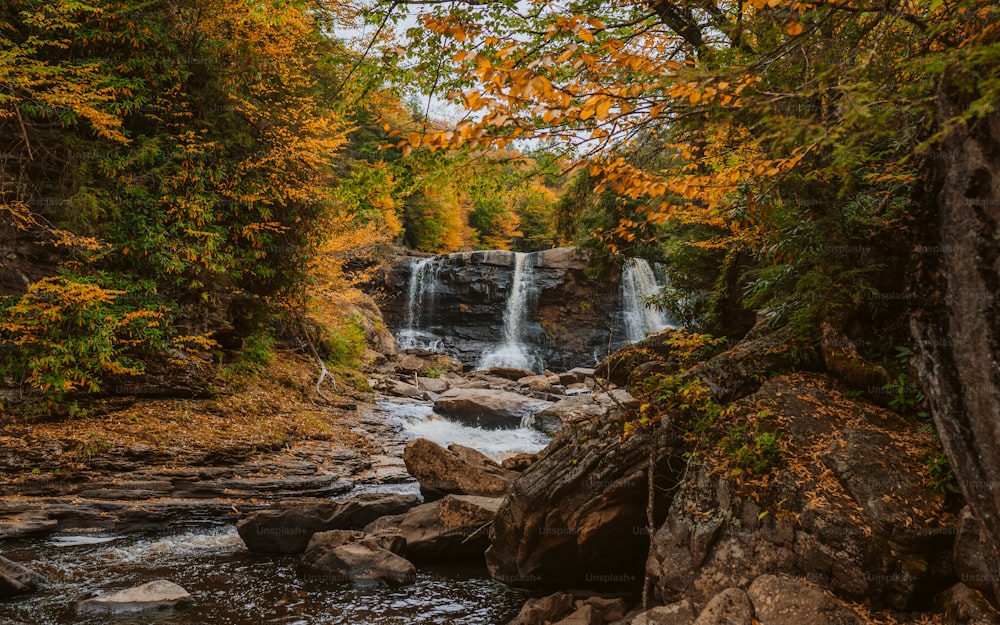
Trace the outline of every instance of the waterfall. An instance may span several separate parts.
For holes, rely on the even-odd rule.
[[[514,254],[514,267],[511,285],[508,295],[505,309],[503,335],[504,342],[483,356],[476,368],[483,369],[494,367],[508,367],[532,370],[536,359],[529,354],[524,343],[524,327],[527,321],[528,303],[534,283],[534,273],[530,262],[526,262],[528,254],[519,252]]]
[[[425,258],[415,259],[410,268],[410,275],[407,290],[407,308],[404,328],[399,331],[397,341],[400,348],[405,349],[419,348],[436,349],[439,342],[434,336],[421,330],[424,319],[425,309],[433,306],[436,287],[440,265],[436,264],[434,256]]]
[[[658,295],[663,285],[658,282],[653,269],[645,259],[633,258],[628,260],[622,271],[621,284],[624,330],[628,342],[636,342],[644,338],[647,334],[657,332],[675,325],[665,313],[657,308],[646,305],[646,298]]]

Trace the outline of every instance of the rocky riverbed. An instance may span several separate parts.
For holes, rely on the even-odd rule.
[[[685,368],[668,331],[597,367],[538,373],[508,368],[471,372],[440,354],[406,351],[383,363],[371,381],[383,399],[344,412],[354,442],[300,438],[267,450],[196,454],[167,461],[128,447],[95,457],[73,480],[21,470],[0,501],[5,555],[50,579],[48,588],[29,571],[0,567],[21,597],[4,605],[23,623],[88,622],[73,605],[93,590],[105,594],[164,579],[189,592],[201,623],[243,623],[238,610],[221,606],[233,598],[277,623],[315,617],[331,622],[605,625],[925,623],[1000,624],[991,602],[997,564],[979,558],[977,521],[932,487],[923,455],[935,445],[897,415],[847,390],[833,371],[789,372],[780,332],[758,331],[710,360]],[[683,410],[648,427],[636,427],[650,400],[632,371],[696,380],[722,409],[707,430]],[[733,441],[752,446],[768,438],[734,438],[743,433],[777,432],[769,470],[725,463],[740,454]],[[113,561],[106,580],[69,565],[65,548],[95,562]],[[143,552],[138,569],[115,563],[113,553]],[[205,581],[197,572],[212,569],[228,577]],[[192,555],[188,545],[213,545]],[[712,440],[715,431],[728,432],[729,439]],[[45,460],[37,444],[31,462]],[[248,572],[262,566],[268,576]]]

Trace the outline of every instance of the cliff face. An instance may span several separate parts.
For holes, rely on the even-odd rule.
[[[378,278],[376,286],[384,293],[380,305],[387,324],[400,340],[400,347],[432,347],[448,352],[470,367],[474,367],[483,355],[503,343],[510,295],[515,286],[516,254],[505,251],[478,251],[457,253],[431,258],[399,256],[391,260]],[[593,363],[608,351],[609,342],[620,345],[620,332],[615,330],[618,323],[618,282],[598,282],[583,274],[589,257],[573,248],[558,248],[523,255],[521,273],[524,277],[519,309],[523,309],[524,317],[519,329],[521,342],[538,368],[565,369]],[[415,271],[419,280],[412,283]]]
[[[911,287],[917,304],[910,321],[916,347],[914,360],[921,386],[928,397],[937,431],[963,493],[993,552],[986,557],[996,563],[1000,557],[1000,392],[1000,233],[1000,114],[993,112],[967,126],[952,130],[942,139],[937,159],[930,161],[922,187],[915,190],[915,225],[919,236]],[[945,84],[937,101],[940,126],[967,110],[977,96]],[[1000,597],[1000,581],[995,566],[989,577],[996,596]]]

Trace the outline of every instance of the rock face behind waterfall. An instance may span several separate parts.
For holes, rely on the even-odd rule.
[[[606,351],[618,304],[617,285],[594,280],[583,274],[589,258],[574,248],[558,248],[529,254],[524,261],[531,264],[533,284],[529,298],[530,305],[523,329],[525,340],[545,367],[555,370],[567,370],[575,366],[594,362],[596,355]],[[468,366],[476,365],[482,354],[490,351],[504,335],[504,317],[514,274],[515,254],[507,251],[479,251],[454,253],[435,258],[433,292],[423,291],[417,303],[428,313],[421,315],[421,330],[440,339],[440,348],[455,356]],[[411,305],[408,289],[411,272],[419,260],[401,255],[388,265],[376,285],[391,296],[380,304],[387,326],[396,330],[404,329],[414,316],[407,310]]]

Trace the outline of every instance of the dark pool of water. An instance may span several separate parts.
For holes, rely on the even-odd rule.
[[[44,540],[3,543],[3,555],[45,574],[51,583],[45,591],[13,601],[0,602],[0,625],[51,625],[72,623],[84,625],[422,625],[502,625],[514,617],[526,598],[526,594],[486,578],[484,566],[419,566],[416,583],[397,589],[352,587],[299,578],[294,569],[298,558],[265,556],[248,553],[233,527],[209,527],[166,536],[57,536]],[[184,586],[198,602],[195,608],[174,613],[114,617],[77,617],[72,604],[95,593],[106,594],[162,578]]]

